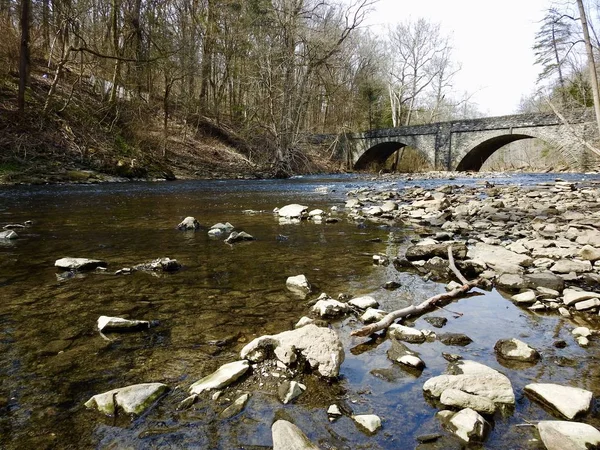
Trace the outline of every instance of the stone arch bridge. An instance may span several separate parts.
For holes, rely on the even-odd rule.
[[[435,170],[477,171],[492,154],[503,146],[515,141],[532,138],[540,139],[561,152],[571,168],[586,169],[590,156],[583,145],[581,139],[592,135],[595,125],[593,113],[588,110],[580,110],[566,114],[567,126],[553,113],[522,114],[467,120],[462,120],[376,130],[360,133],[346,134],[340,140],[349,166],[357,170],[365,169],[374,164],[382,164],[396,151],[404,147],[410,147],[420,152]]]

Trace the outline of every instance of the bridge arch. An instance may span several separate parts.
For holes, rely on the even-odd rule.
[[[550,133],[544,133],[540,134],[533,132],[529,132],[531,130],[522,130],[527,133],[504,133],[485,139],[467,151],[461,156],[455,160],[455,171],[479,171],[485,162],[490,156],[503,147],[513,142],[525,139],[540,139],[562,153],[566,160],[573,164],[577,164],[577,157],[573,152],[573,148],[562,145],[553,135],[558,130],[554,130]]]
[[[397,141],[388,141],[384,142],[380,142],[368,148],[359,158],[354,165],[354,170],[367,170],[372,164],[382,165],[397,151],[410,145]],[[426,153],[417,148],[410,146],[413,149],[419,153],[426,160],[428,164],[431,164],[430,159]]]

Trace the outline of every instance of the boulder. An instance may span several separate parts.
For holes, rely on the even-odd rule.
[[[272,426],[272,430],[273,450],[319,450],[319,447],[310,442],[308,438],[296,425],[284,420],[277,420]]]
[[[560,421],[540,421],[537,426],[540,437],[547,450],[585,450],[593,448],[597,448],[600,444],[600,431],[590,425],[576,422]]]
[[[275,335],[267,335],[254,339],[241,350],[241,357],[254,362],[264,361],[270,354],[274,353],[275,357],[286,365],[298,363],[301,368],[301,360],[305,360],[313,370],[318,371],[323,377],[338,377],[340,366],[344,360],[344,352],[341,340],[334,330],[317,326],[313,324],[309,324],[300,328]]]
[[[305,275],[301,274],[302,275],[293,276],[286,278],[286,287],[290,290],[296,293],[300,293],[304,295],[308,294],[311,290],[311,286],[307,279]]]
[[[200,226],[199,222],[193,217],[191,216],[187,216],[182,222],[177,225],[177,229],[186,231],[187,230],[197,230],[201,227]]]
[[[18,238],[18,237],[17,233],[11,230],[8,230],[0,232],[0,239],[13,240]]]
[[[409,367],[414,369],[421,370],[425,368],[425,364],[417,354],[409,349],[408,347],[398,340],[392,339],[391,342],[391,346],[387,353],[388,358],[393,361]]]
[[[521,275],[517,274],[508,273],[504,273],[496,279],[496,285],[500,288],[511,291],[517,291],[522,289],[527,286],[525,279]]]
[[[453,433],[466,442],[483,442],[490,428],[489,424],[481,415],[471,408],[467,408],[458,412],[450,419],[449,423],[451,426]]]
[[[525,362],[535,362],[540,358],[540,354],[534,349],[527,344],[515,338],[509,339],[502,339],[496,342],[494,349],[498,356],[504,359]]]
[[[224,242],[228,244],[233,244],[238,242],[247,241],[251,241],[255,240],[255,238],[249,234],[243,231],[239,232],[232,232]]]
[[[117,317],[100,316],[97,322],[98,330],[102,332],[119,331],[130,331],[150,328],[150,322],[142,320],[130,320]]]
[[[55,266],[62,269],[83,271],[88,270],[93,270],[100,267],[107,267],[107,263],[103,261],[99,260],[90,259],[84,258],[78,258],[67,257],[56,260]]]
[[[470,394],[461,390],[453,389],[445,389],[440,397],[440,402],[445,406],[459,408],[470,408],[478,412],[486,414],[494,414],[496,407],[495,403],[493,401],[486,397]]]
[[[228,407],[219,414],[220,419],[227,419],[232,417],[240,413],[245,407],[251,395],[247,393],[240,396]]]
[[[366,430],[371,434],[376,432],[381,426],[381,419],[376,415],[371,414],[369,415],[355,415],[351,416],[354,421],[361,427]]]
[[[192,384],[189,389],[190,394],[200,394],[205,391],[213,389],[219,389],[229,385],[245,374],[250,367],[248,361],[244,360],[229,363],[222,366],[216,371]]]
[[[119,407],[126,413],[139,415],[149,408],[160,396],[168,390],[168,386],[161,383],[144,383],[116,389],[100,394],[95,395],[88,400],[84,405],[88,408],[94,408],[103,413],[109,415],[114,415]]]
[[[540,400],[544,404],[550,407],[568,420],[573,420],[576,416],[588,413],[592,406],[593,395],[590,391],[578,388],[549,383],[533,383],[525,386],[524,390],[536,400]]]
[[[436,376],[426,381],[423,387],[424,391],[435,398],[439,398],[446,389],[457,389],[475,395],[486,397],[495,403],[506,404],[515,404],[515,397],[510,380],[506,376],[495,370],[477,362],[466,360],[456,362],[456,370],[457,374],[449,374]]]
[[[408,247],[405,255],[406,259],[411,261],[418,260],[426,260],[436,256],[441,258],[448,259],[448,247],[452,244],[452,251],[454,259],[464,259],[467,254],[467,246],[462,242],[444,242],[442,243],[438,243],[421,245],[419,244]]]
[[[360,318],[360,319],[363,323],[367,323],[376,322],[380,320],[387,315],[387,312],[379,309],[369,308],[368,308]]]
[[[276,212],[281,217],[289,219],[302,219],[303,216],[307,214],[308,208],[309,207],[297,204],[290,204],[283,207]]]

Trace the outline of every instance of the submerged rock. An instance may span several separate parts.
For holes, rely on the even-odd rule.
[[[18,237],[17,233],[11,230],[6,230],[8,231],[4,231],[0,232],[0,239],[5,239],[10,240],[17,239]]]
[[[199,394],[207,390],[215,389],[219,389],[229,385],[244,375],[249,368],[249,364],[247,360],[242,360],[226,364],[222,366],[216,371],[209,375],[192,384],[189,389],[190,394]]]
[[[139,320],[130,320],[116,317],[100,316],[97,322],[98,330],[102,332],[117,331],[130,331],[142,329],[146,329],[150,328],[151,324],[149,321]]]
[[[274,354],[277,359],[287,365],[295,364],[304,359],[313,370],[317,370],[323,377],[336,377],[339,373],[340,366],[345,357],[343,348],[340,338],[333,329],[319,327],[313,324],[309,324],[295,330],[286,331],[276,335],[267,335],[254,339],[241,350],[241,357],[254,362],[259,362],[268,358],[270,354]]]
[[[540,421],[537,426],[540,437],[547,450],[587,450],[593,448],[597,448],[600,444],[600,431],[590,425],[578,422],[558,421]]]
[[[145,271],[151,271],[155,272],[157,271],[170,272],[174,272],[178,270],[182,267],[180,263],[175,259],[166,258],[159,258],[150,262],[134,266],[134,270]]]
[[[578,388],[549,383],[533,383],[525,386],[524,390],[534,398],[549,406],[566,418],[570,420],[579,415],[589,412],[592,405],[593,395],[590,391]]]
[[[319,450],[319,448],[311,442],[308,438],[296,425],[284,420],[277,420],[272,426],[272,430],[273,450]]]
[[[306,386],[302,384],[295,381],[286,380],[279,386],[278,393],[280,399],[282,403],[286,404],[297,398],[299,396],[306,390]]]
[[[109,415],[114,415],[117,409],[120,408],[126,413],[139,415],[147,409],[164,393],[168,390],[168,386],[161,383],[144,383],[116,389],[100,394],[95,395],[88,400],[84,405],[88,408],[94,408],[103,413]]]
[[[250,397],[250,394],[247,393],[240,396],[228,407],[219,414],[220,419],[227,419],[232,417],[240,413],[244,408]]]
[[[177,229],[182,230],[197,230],[201,227],[200,226],[199,222],[193,217],[191,216],[187,216],[182,222],[177,225]]]
[[[67,257],[56,260],[55,267],[63,269],[84,271],[87,270],[93,270],[100,267],[107,267],[107,263],[103,261],[99,260],[90,259],[84,258],[78,258]]]

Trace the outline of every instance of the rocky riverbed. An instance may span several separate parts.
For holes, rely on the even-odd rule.
[[[286,323],[269,322],[264,313],[255,316],[269,332],[260,334],[233,331],[203,345],[201,370],[189,356],[198,353],[186,348],[175,349],[162,370],[148,358],[131,368],[127,384],[101,383],[110,389],[94,391],[71,408],[91,423],[96,422],[103,446],[125,442],[135,449],[170,444],[185,434],[185,422],[206,430],[207,440],[184,438],[185,446],[195,444],[201,448],[238,448],[233,442],[255,442],[245,448],[420,448],[461,448],[465,445],[493,448],[586,448],[600,444],[595,398],[599,391],[595,369],[600,291],[600,183],[557,180],[527,187],[483,181],[477,184],[439,183],[433,188],[387,182],[350,190],[344,200],[328,206],[306,202],[273,205],[277,209],[244,210],[245,216],[271,222],[277,245],[291,241],[303,229],[319,231],[322,241],[350,230],[381,230],[380,239],[363,232],[364,239],[346,243],[361,248],[361,261],[386,281],[377,288],[361,288],[360,278],[341,293],[315,271],[285,268],[275,277],[293,310]],[[65,258],[58,253],[55,265],[59,270],[60,296],[68,295],[70,283],[126,286],[155,279],[176,291],[194,268],[172,245],[168,254],[178,260],[161,257],[149,263],[124,267],[123,259],[105,251],[102,259]],[[150,308],[105,305],[78,317],[83,326],[96,311],[97,331],[108,344],[98,348],[97,358],[106,363],[115,350],[140,336],[156,337],[184,329],[168,316],[172,306],[161,307],[160,321],[153,321]],[[265,232],[246,223],[238,229],[241,218],[222,217],[215,225],[184,215],[170,227],[188,242],[206,241],[216,251],[237,252],[238,258],[265,243]],[[448,258],[449,247],[460,273],[477,285],[463,298],[451,298],[429,310],[411,314],[365,338],[351,334],[395,309],[415,306],[435,295],[456,291],[461,285]],[[10,226],[19,236],[6,239],[12,248],[24,239],[35,240],[36,220],[21,227]],[[88,349],[71,344],[48,353],[64,359],[74,350],[89,359]],[[214,309],[213,320],[236,312]],[[222,439],[233,430],[237,433],[229,445]],[[0,407],[0,411],[11,409],[12,398]],[[216,303],[219,294],[216,290],[209,300]],[[73,362],[65,370],[78,372]],[[79,340],[72,328],[72,342]]]

